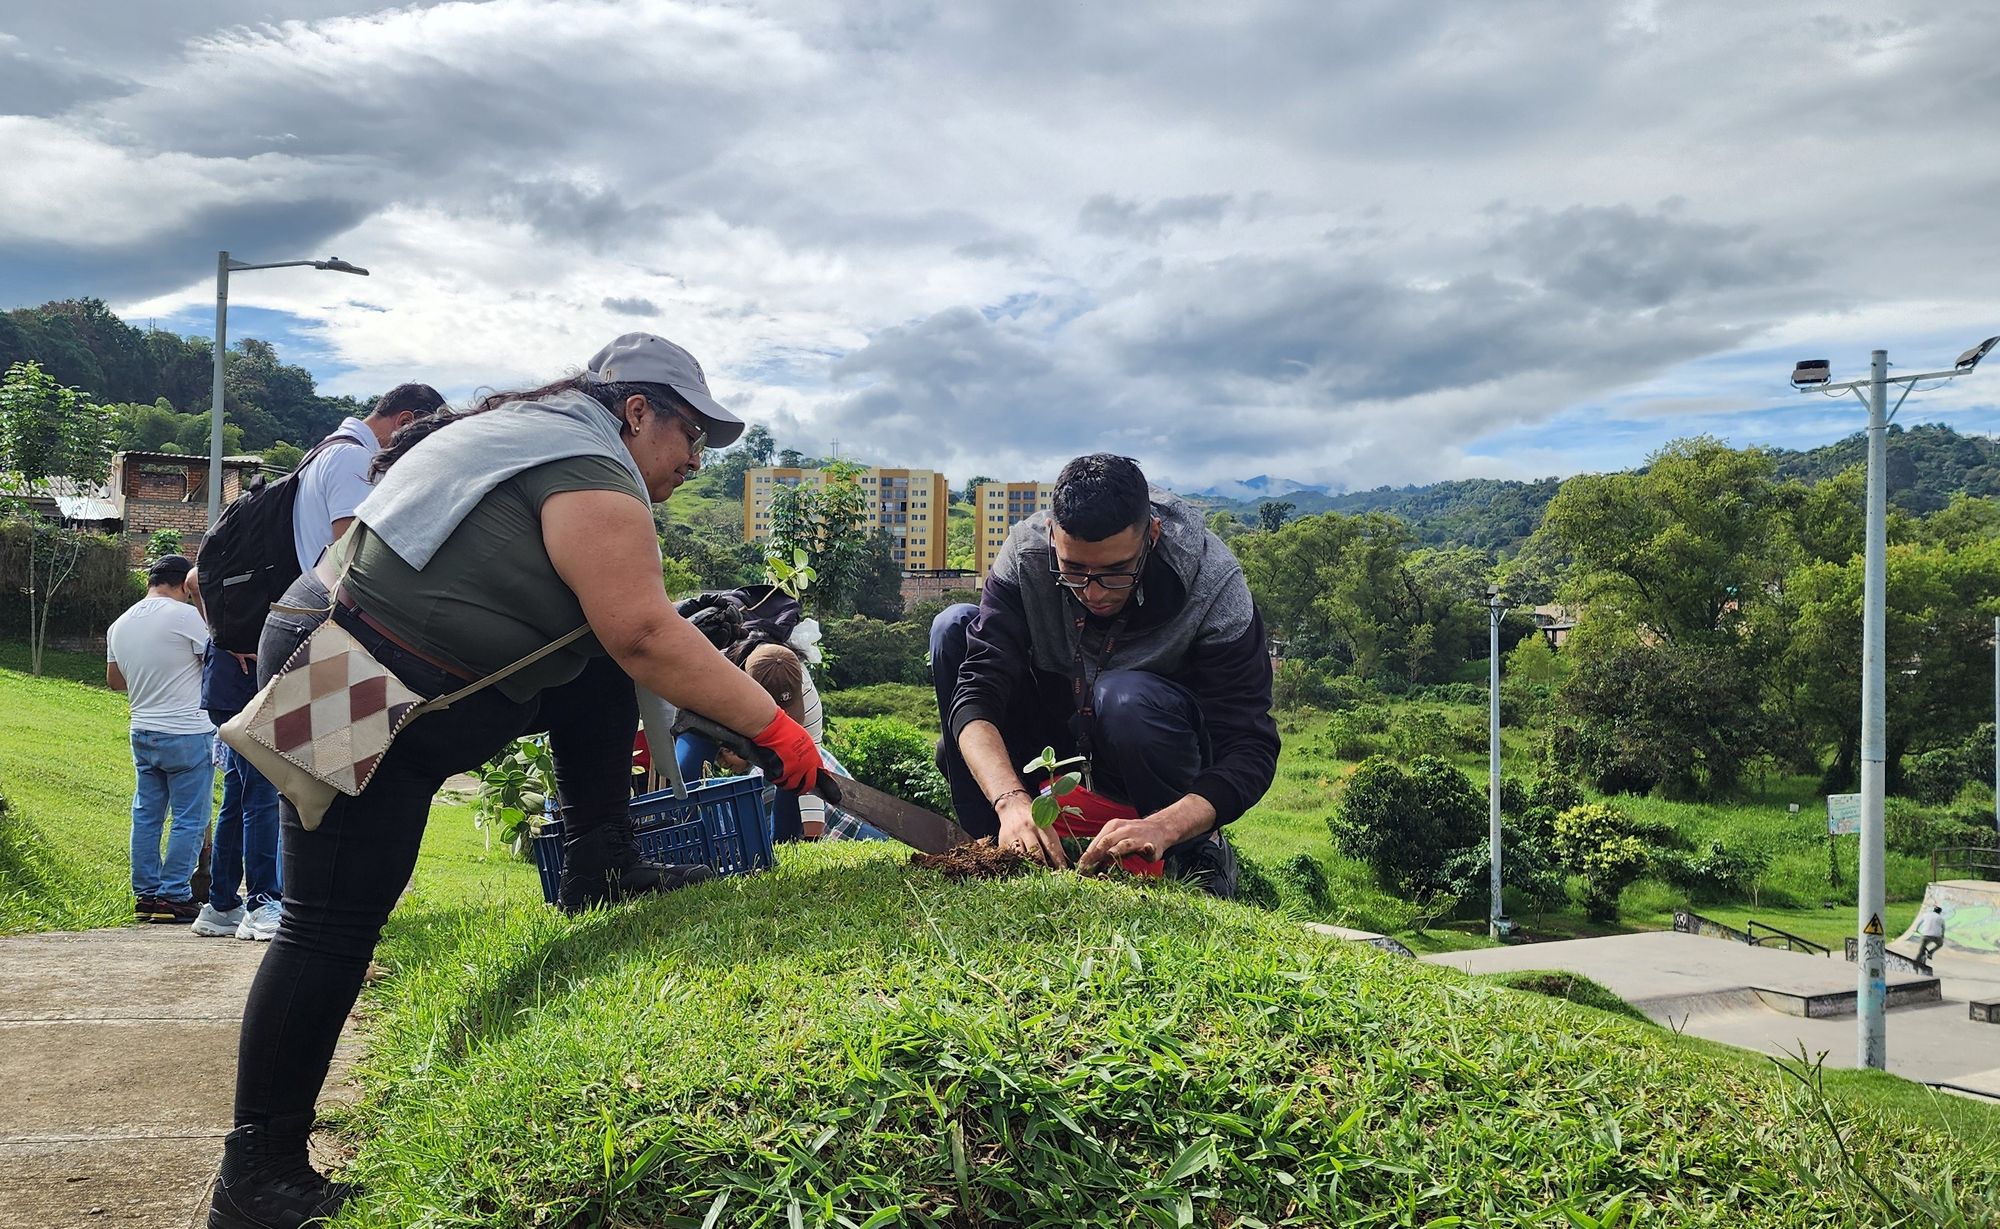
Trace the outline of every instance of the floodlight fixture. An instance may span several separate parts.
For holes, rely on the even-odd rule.
[[[2000,336],[1993,336],[1986,339],[1961,354],[1955,362],[1955,371],[1966,372],[1972,370],[2000,341]]]
[[[339,258],[335,257],[327,260],[314,262],[313,266],[317,269],[342,272],[362,276],[369,276],[369,270],[354,265]]]
[[[1830,381],[1830,361],[1823,359],[1799,360],[1791,377],[1791,384],[1796,389],[1823,386]]]

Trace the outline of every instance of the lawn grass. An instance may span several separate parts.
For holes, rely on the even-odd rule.
[[[418,868],[381,951],[393,974],[362,1006],[371,1030],[363,1104],[343,1117],[369,1196],[342,1224],[697,1224],[727,1194],[715,1224],[1083,1224],[1415,1223],[1455,1214],[1489,1225],[1541,1223],[1558,1208],[1598,1217],[1621,1199],[1639,1223],[1777,1225],[1949,1219],[1893,1183],[1879,1217],[1829,1136],[1803,1124],[1808,1095],[1755,1056],[1304,934],[1290,918],[1168,889],[1047,876],[955,887],[906,866],[899,848],[850,844],[790,850],[780,871],[572,920],[542,905],[533,867],[484,841],[462,799],[435,807]],[[96,686],[0,671],[0,782],[12,805],[0,822],[0,919],[11,930],[123,922],[129,773],[123,698]],[[1866,1171],[1948,1177],[1969,1225],[2000,1200],[2000,1114],[1873,1073],[1827,1073],[1824,1092]],[[1436,925],[1411,946],[1480,945],[1476,926]],[[1238,836],[1283,850],[1288,825],[1252,814]]]
[[[1834,1080],[1825,1093],[1849,1154],[1808,1117],[1813,1095],[1754,1056],[1692,1045],[1667,1030],[1309,935],[1283,918],[1182,891],[1037,873],[1009,881],[949,885],[885,846],[836,845],[789,850],[779,870],[575,919],[518,900],[480,907],[405,904],[381,954],[392,973],[374,995],[365,1100],[343,1120],[359,1151],[350,1173],[368,1193],[339,1225],[768,1225],[1585,1224],[1622,1205],[1626,1224],[1784,1226],[1890,1222],[1977,1224],[2000,1211],[2000,1155],[1989,1119],[1944,1117],[1920,1094]],[[1881,1207],[1858,1178],[1901,1171],[1924,1174],[1927,1194],[1887,1183]]]

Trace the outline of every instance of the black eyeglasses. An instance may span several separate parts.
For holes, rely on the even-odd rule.
[[[1057,585],[1080,593],[1094,583],[1107,592],[1116,592],[1135,588],[1148,562],[1151,542],[1142,540],[1142,549],[1130,571],[1088,572],[1066,570],[1054,565],[1049,570]],[[1055,548],[1051,539],[1052,556]]]
[[[647,401],[659,412],[668,413],[685,428],[693,431],[689,437],[690,453],[698,457],[706,450],[708,439],[708,433],[706,427],[675,406],[648,396]]]

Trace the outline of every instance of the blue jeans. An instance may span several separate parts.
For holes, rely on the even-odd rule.
[[[253,910],[280,897],[279,844],[279,799],[275,786],[233,748],[225,747],[222,801],[213,844],[210,905],[223,913],[244,905]],[[239,881],[245,893],[239,898]]]
[[[191,881],[210,821],[214,770],[211,754],[212,734],[173,734],[134,729],[130,734],[137,781],[132,809],[131,863],[133,895],[183,901],[192,898]]]

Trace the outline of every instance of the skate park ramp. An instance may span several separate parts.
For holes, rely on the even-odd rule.
[[[1856,966],[1846,961],[1677,932],[1663,931],[1432,954],[1420,959],[1478,974],[1525,970],[1557,970],[1581,974],[1595,980],[1662,1025],[1687,1034],[1777,1056],[1825,1053],[1828,1067],[1856,1066]],[[1889,969],[1886,976],[1888,1007],[1885,1026],[1889,1072],[1911,1079],[1989,1097],[2000,1097],[2000,1027],[1972,1019],[1968,1003],[2000,994],[2000,969],[1990,970],[1990,979],[1956,977],[1948,966],[1935,975]]]
[[[1991,968],[1986,975],[2000,981],[2000,882],[1977,880],[1945,880],[1929,884],[1916,918],[1942,906],[1946,930],[1944,946],[1932,962],[1943,959],[1956,966],[1962,961]],[[1920,942],[1913,920],[1911,926],[1891,947],[1913,958]]]

